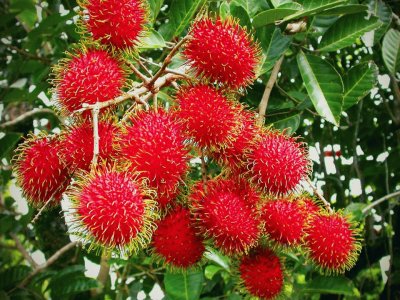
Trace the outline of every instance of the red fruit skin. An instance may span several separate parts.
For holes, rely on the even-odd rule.
[[[134,174],[128,171],[120,171],[103,167],[99,167],[90,173],[84,172],[80,173],[76,184],[70,192],[70,197],[74,205],[78,222],[77,229],[84,235],[90,234],[84,238],[97,245],[101,245],[110,248],[126,249],[130,250],[146,243],[151,235],[151,217],[149,213],[153,208],[153,204],[148,197],[148,192],[137,181]]]
[[[293,138],[277,132],[266,132],[254,145],[253,149],[248,154],[248,164],[247,169],[250,170],[247,174],[253,183],[268,192],[275,194],[284,194],[294,190],[301,180],[305,178],[310,171],[310,162],[307,156],[307,151],[302,143],[298,142]]]
[[[131,124],[124,127],[123,132],[118,139],[118,157],[128,161],[132,170],[139,172],[139,176],[143,179],[149,180],[149,186],[157,191],[158,195],[157,200],[162,207],[165,207],[176,195],[179,182],[182,182],[188,170],[188,150],[185,145],[185,139],[181,125],[173,114],[161,110],[157,112],[151,111],[152,112],[139,111],[136,115],[131,118]]]
[[[103,102],[114,98],[120,94],[125,81],[124,72],[117,60],[112,57],[104,50],[93,50],[77,53],[75,56],[65,63],[65,66],[61,65],[58,68],[56,92],[58,97],[58,103],[65,115],[69,115],[72,112],[81,108],[83,103],[93,104],[97,102]]]
[[[213,239],[216,246],[227,254],[237,254],[246,252],[257,243],[260,232],[260,221],[256,214],[255,203],[259,202],[259,195],[247,185],[239,183],[232,179],[219,179],[207,181],[205,188],[201,182],[194,187],[194,191],[189,197],[189,202],[200,231],[204,235]]]
[[[304,229],[306,218],[298,203],[289,199],[283,198],[282,199],[274,200],[268,202],[261,208],[262,215],[262,219],[265,223],[264,227],[268,238],[280,245],[285,246],[295,246],[300,244],[304,235]]]
[[[192,224],[189,210],[182,208],[177,208],[169,213],[166,217],[157,223],[157,228],[153,235],[153,240],[152,244],[154,249],[154,254],[173,267],[186,269],[199,263],[205,250],[202,239],[196,235],[196,231]]]
[[[53,198],[48,205],[53,206],[59,204],[63,194],[70,182],[70,176],[67,168],[60,158],[60,144],[58,139],[50,136],[42,136],[36,137],[32,136],[16,149],[17,156],[14,159],[14,170],[17,175],[17,183],[22,189],[24,195],[29,203],[36,207],[41,207],[49,200]]]
[[[190,31],[191,39],[188,41],[184,50],[184,54],[196,70],[198,76],[203,75],[209,78],[213,81],[218,81],[224,83],[233,88],[237,88],[245,86],[252,83],[255,79],[257,66],[260,60],[260,51],[258,45],[254,42],[249,34],[235,21],[229,18],[225,20],[218,19],[214,21],[207,17],[199,20],[194,23]]]
[[[249,255],[242,258],[239,267],[240,277],[247,292],[256,297],[263,299],[273,299],[283,292],[284,280],[283,268],[279,258],[270,250],[258,248],[258,249]]]
[[[196,86],[189,86],[182,89],[178,92],[176,100],[179,105],[177,112],[178,117],[182,119],[188,135],[193,138],[196,144],[200,147],[208,147],[213,149],[217,149],[225,147],[231,143],[237,136],[237,132],[239,128],[238,117],[238,109],[225,97],[221,93],[210,86],[204,85],[198,85]]]
[[[323,270],[325,270],[329,273],[341,273],[351,268],[355,262],[361,247],[357,239],[358,232],[353,229],[351,224],[344,216],[337,214],[328,215],[323,213],[321,213],[314,216],[309,222],[306,228],[305,242],[308,249],[309,257]]]
[[[239,120],[240,128],[237,136],[235,140],[229,145],[227,147],[218,149],[217,151],[211,152],[211,156],[215,159],[221,164],[227,167],[236,174],[244,173],[244,167],[246,160],[246,151],[251,148],[252,144],[260,130],[260,128],[255,124],[254,114],[249,111],[243,110],[239,116]]]
[[[91,120],[85,120],[69,127],[63,135],[61,151],[63,159],[68,165],[71,170],[89,170],[93,157],[94,150],[93,131],[93,125]],[[108,160],[115,154],[115,150],[113,148],[117,135],[120,131],[113,120],[108,120],[106,119],[98,122],[99,144],[99,153],[98,158],[101,160]]]
[[[147,7],[143,0],[87,0],[86,9],[88,10],[89,18],[87,25],[88,29],[96,40],[100,40],[104,44],[110,44],[121,49],[134,46],[138,43],[138,40],[145,30],[145,25],[147,21]]]
[[[312,198],[305,196],[304,198],[304,196],[297,199],[299,204],[299,206],[303,214],[307,219],[311,218],[320,212],[321,209],[320,208],[317,204]]]

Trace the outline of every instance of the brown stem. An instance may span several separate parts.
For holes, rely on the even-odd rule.
[[[273,68],[265,89],[260,103],[258,113],[259,111],[258,123],[260,126],[264,125],[266,115],[266,111],[268,104],[269,98],[273,87],[277,79],[279,71],[283,61],[284,57],[285,56],[281,56],[280,58],[275,64]]]
[[[138,70],[131,62],[128,61],[126,62],[127,64],[135,74],[138,77],[146,84],[148,83],[150,79]]]
[[[108,260],[109,260],[111,256],[111,252],[107,251],[108,250],[103,250],[100,263],[100,269],[98,274],[97,279],[101,284],[102,285],[98,288],[91,291],[93,297],[101,293],[107,281],[109,275],[110,267]]]
[[[309,178],[307,178],[307,182],[312,189],[314,193],[314,195],[318,197],[324,205],[328,211],[330,213],[334,212],[333,211],[330,204],[324,197],[317,189],[313,184]]]
[[[34,269],[28,276],[24,278],[18,286],[18,288],[22,288],[28,284],[32,279],[35,275],[52,265],[55,262],[66,252],[77,245],[79,243],[77,242],[70,242],[70,243],[66,245],[61,248],[56,252],[43,264]]]
[[[32,257],[24,247],[18,237],[15,233],[10,233],[11,238],[14,240],[16,247],[23,256],[34,269],[35,269],[39,266],[38,265],[34,260]]]
[[[390,199],[396,197],[400,196],[400,191],[396,191],[381,198],[371,203],[362,210],[362,213],[365,214],[374,207],[385,201]]]
[[[99,153],[99,140],[100,140],[98,128],[98,117],[100,109],[98,107],[98,103],[96,103],[94,108],[92,109],[93,133],[93,141],[94,139],[93,149],[92,168],[95,168],[97,164],[97,161]]]
[[[0,124],[0,127],[1,129],[13,126],[37,114],[42,114],[47,113],[55,115],[57,114],[51,109],[45,108],[36,108],[23,114],[14,119],[4,123]]]

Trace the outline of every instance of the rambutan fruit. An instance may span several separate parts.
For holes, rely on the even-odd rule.
[[[168,204],[172,199],[176,193],[179,182],[182,182],[188,170],[188,150],[185,144],[185,139],[181,125],[174,114],[159,109],[158,112],[152,111],[140,111],[130,118],[130,123],[123,128],[123,132],[118,139],[117,145],[119,157],[129,162],[131,170],[137,171],[143,179],[149,180],[149,186],[157,191],[158,196],[157,200],[162,207]]]
[[[250,35],[240,26],[236,20],[229,18],[224,20],[218,19],[214,21],[206,16],[196,21],[193,25],[189,33],[192,38],[187,42],[183,53],[197,72],[197,75],[203,75],[208,78],[224,83],[231,87],[236,88],[242,87],[252,83],[256,77],[257,69],[260,59],[260,49],[257,43],[255,43]]]
[[[56,88],[57,100],[62,112],[67,115],[72,112],[81,108],[83,103],[94,104],[97,102],[103,102],[112,99],[121,94],[121,89],[125,82],[125,72],[121,66],[120,62],[114,58],[107,52],[103,50],[87,49],[89,50],[77,52],[72,58],[64,60],[55,68],[56,76]]]
[[[148,16],[148,9],[144,0],[85,0],[84,6],[88,12],[89,18],[87,22],[87,26],[92,35],[95,40],[100,40],[101,43],[106,44],[110,44],[118,48],[125,48],[133,46],[137,44],[140,37],[144,31]]]
[[[230,144],[226,148],[221,148],[216,151],[211,152],[211,156],[218,162],[236,173],[241,173],[246,161],[246,151],[251,148],[252,144],[260,130],[255,121],[254,116],[251,112],[246,110],[242,110],[240,114],[238,119],[240,126],[236,139]]]
[[[306,218],[298,203],[287,197],[268,201],[261,209],[262,219],[264,223],[265,232],[268,238],[279,245],[284,246],[295,246],[300,244],[304,235],[304,229]]]
[[[278,256],[269,249],[257,248],[248,255],[242,258],[239,267],[240,278],[242,284],[248,293],[261,299],[274,299],[282,293],[284,285],[284,273],[282,264]]]
[[[321,212],[310,219],[306,227],[305,243],[309,257],[315,264],[328,273],[342,273],[346,270],[349,270],[355,263],[358,255],[361,249],[361,246],[358,240],[359,233],[353,224],[344,216],[339,213],[335,213],[329,214]]]
[[[84,119],[86,120],[81,120],[67,128],[62,135],[62,149],[61,153],[64,161],[66,161],[69,167],[73,170],[79,169],[88,170],[92,161],[94,149],[93,130],[93,125],[90,119]],[[117,126],[115,120],[109,117],[104,117],[98,123],[99,145],[99,153],[98,158],[104,160],[110,159],[114,155],[115,151],[113,148],[113,144],[115,143],[117,135],[120,131]]]
[[[177,110],[177,115],[182,119],[188,135],[192,137],[199,147],[207,147],[215,149],[226,147],[237,137],[237,132],[240,127],[238,120],[239,109],[219,91],[210,86],[204,85],[197,85],[195,86],[188,86],[181,89],[178,93],[176,99],[179,106]]]
[[[91,243],[89,249],[98,246],[102,246],[108,249],[117,249],[124,253],[136,252],[141,248],[147,246],[154,230],[154,221],[157,216],[155,208],[156,203],[151,198],[153,193],[137,180],[137,175],[128,170],[118,169],[115,165],[109,166],[101,164],[90,172],[84,171],[78,172],[77,179],[74,185],[67,191],[72,203],[73,228],[76,232],[72,233],[81,237],[83,241]]]
[[[320,207],[317,203],[312,197],[306,195],[302,195],[304,196],[296,197],[296,199],[298,202],[300,208],[303,213],[307,218],[311,218],[315,215],[320,212],[321,208]]]
[[[189,210],[181,207],[179,207],[170,212],[161,220],[157,222],[157,228],[153,234],[152,243],[154,255],[159,258],[173,268],[181,268],[186,269],[199,263],[205,250],[202,239],[197,235],[192,223]]]
[[[203,182],[195,185],[192,193],[189,197],[189,202],[201,233],[208,237],[213,239],[216,246],[225,253],[230,254],[239,254],[248,251],[251,247],[255,246],[261,233],[260,224],[256,210],[256,204],[259,200],[259,196],[249,185],[244,183],[240,184],[236,180],[230,179],[217,179],[208,181],[203,186]]]
[[[49,201],[48,205],[53,206],[58,205],[65,190],[69,184],[71,179],[66,166],[60,158],[61,149],[58,137],[44,135],[38,136],[31,136],[15,150],[17,154],[14,158],[14,170],[16,174],[17,184],[22,188],[23,194],[29,203],[36,207],[41,207]]]
[[[264,133],[259,140],[254,143],[253,147],[247,155],[248,159],[247,168],[249,171],[247,174],[253,183],[268,192],[276,194],[283,194],[288,192],[294,190],[301,180],[307,176],[310,170],[310,162],[307,156],[307,151],[303,143],[297,142],[296,139],[275,131],[270,131]]]

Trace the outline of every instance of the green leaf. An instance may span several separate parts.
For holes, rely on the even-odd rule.
[[[19,133],[9,132],[0,138],[0,158],[8,157],[8,156],[13,149],[16,144],[20,139],[21,138],[21,134]]]
[[[163,38],[160,33],[159,33],[153,29],[151,29],[148,35],[141,40],[139,48],[144,49],[153,49],[166,47],[166,44]]]
[[[361,13],[357,14],[347,15],[340,18],[326,31],[321,40],[319,47],[319,51],[335,51],[351,45],[355,42],[357,38],[361,37],[366,32],[373,30],[377,28],[382,24],[377,17],[370,17],[367,21],[365,13]]]
[[[339,277],[332,276],[328,277],[322,276],[317,276],[310,282],[306,286],[302,291],[309,293],[330,294],[334,294],[350,296],[360,296],[359,291],[355,287],[352,281],[344,277]]]
[[[75,294],[90,290],[99,287],[99,285],[98,281],[92,278],[88,278],[81,276],[77,276],[79,277],[75,277],[69,278],[61,283],[54,285],[52,285],[51,292],[52,296],[57,299],[63,296]]]
[[[335,1],[327,0],[303,0],[298,2],[303,5],[303,10],[301,10],[295,13],[284,18],[283,21],[287,21],[300,18],[306,16],[312,16],[321,12],[337,6],[347,1],[343,0],[339,0]]]
[[[230,3],[238,6],[242,6],[251,17],[253,17],[259,12],[270,8],[266,0],[234,0]]]
[[[366,96],[375,85],[377,80],[378,70],[377,66],[373,63],[366,62],[357,65],[350,69],[345,76],[343,76],[344,91],[343,102],[343,110],[346,110]]]
[[[253,26],[256,28],[270,24],[276,23],[275,22],[293,14],[298,11],[297,9],[289,8],[274,8],[276,9],[272,9],[264,11],[256,15],[253,20]]]
[[[359,222],[363,220],[366,216],[362,211],[367,205],[368,204],[362,203],[352,203],[346,207],[344,211],[346,215],[350,215],[352,221]]]
[[[283,119],[273,123],[274,128],[278,129],[282,131],[285,130],[285,133],[289,135],[292,135],[298,128],[300,124],[300,119],[301,121],[300,115],[297,114],[288,118]]]
[[[188,26],[192,20],[195,14],[202,6],[207,0],[172,0],[170,8],[168,12],[169,22],[160,27],[159,33],[161,33],[165,40],[170,40],[174,37],[178,37]]]
[[[366,11],[368,8],[369,7],[365,5],[355,4],[350,4],[348,5],[341,5],[321,12],[320,15],[344,15],[358,13]]]
[[[239,23],[242,27],[246,27],[247,29],[251,29],[252,27],[250,18],[247,12],[242,6],[238,6],[234,4],[231,4],[230,7],[230,14],[234,17],[239,19]]]
[[[22,265],[17,265],[19,266],[14,266],[9,268],[5,270],[0,273],[0,290],[8,290],[13,287],[17,284],[21,282],[24,278],[28,276],[31,271],[31,270],[28,266]]]
[[[216,250],[211,248],[212,247],[207,247],[207,251],[204,254],[205,257],[209,260],[214,262],[223,268],[228,271],[230,270],[229,264],[230,262],[228,257],[223,255]]]
[[[150,18],[152,23],[154,23],[159,13],[161,8],[164,1],[162,0],[148,0],[148,2],[150,10]]]
[[[191,271],[193,272],[175,273],[171,273],[167,272],[164,277],[164,281],[166,294],[169,299],[180,300],[194,300],[199,299],[201,292],[204,279],[202,271]]]
[[[263,74],[267,72],[272,69],[276,62],[286,51],[289,47],[292,40],[292,36],[284,35],[281,32],[280,28],[275,26],[265,26],[257,29],[256,36],[259,41],[262,48],[264,57],[264,61],[261,69],[259,74]]]
[[[224,19],[230,15],[230,5],[228,3],[224,2],[220,5],[219,9],[219,13],[221,18]]]
[[[399,70],[400,66],[400,32],[392,28],[388,30],[383,39],[382,48],[382,53],[384,62],[389,72],[393,75]]]
[[[382,22],[382,26],[376,29],[373,33],[373,44],[375,44],[380,41],[382,37],[386,32],[392,20],[392,11],[389,5],[379,0],[370,0],[368,4],[370,14],[371,13],[378,18]]]
[[[207,265],[204,272],[206,278],[210,280],[214,277],[215,274],[222,270],[224,270],[219,266],[211,265]]]
[[[320,57],[311,55],[306,55],[301,51],[297,56],[297,61],[301,76],[303,80],[309,96],[317,112],[328,121],[336,125],[338,125],[342,108],[343,100],[343,85],[341,77],[331,65]]]

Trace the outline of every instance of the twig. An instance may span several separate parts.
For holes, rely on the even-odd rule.
[[[31,59],[38,60],[46,64],[48,64],[50,63],[50,59],[42,57],[39,56],[28,52],[25,50],[24,50],[12,45],[8,45],[10,46],[6,46],[12,50],[14,50],[18,53],[26,57]]]
[[[97,278],[97,280],[101,283],[101,287],[100,287],[96,289],[92,290],[92,296],[95,296],[101,293],[103,288],[105,285],[109,275],[110,267],[108,260],[109,260],[111,256],[111,252],[107,251],[108,250],[103,250],[100,263],[100,269]]]
[[[149,76],[153,76],[153,75],[149,69],[144,65],[140,58],[139,57],[138,63],[140,66]]]
[[[319,193],[317,189],[313,184],[309,178],[306,179],[306,180],[309,185],[312,189],[315,195],[322,201],[329,213],[332,213],[333,211],[329,202],[325,199],[321,193]]]
[[[203,186],[204,190],[206,188],[207,178],[207,168],[204,156],[204,151],[202,148],[201,153],[201,170],[202,176]]]
[[[15,233],[10,233],[11,238],[14,240],[16,247],[21,253],[23,256],[34,269],[35,269],[39,266],[38,265],[34,260],[32,257],[24,247],[18,237]]]
[[[258,120],[258,124],[262,126],[264,123],[266,114],[266,110],[268,105],[269,98],[273,87],[277,79],[280,68],[284,58],[283,54],[278,61],[275,64],[271,73],[270,77],[268,81],[265,89],[260,103],[258,112],[259,114]]]
[[[14,119],[4,123],[0,124],[0,128],[5,128],[13,126],[37,114],[40,114],[49,113],[57,116],[55,112],[51,109],[45,108],[34,108],[34,109],[21,115]]]
[[[127,64],[132,70],[135,74],[137,76],[146,84],[148,83],[150,79],[138,70],[131,62],[128,61],[126,62]]]
[[[165,70],[170,63],[173,57],[179,49],[189,38],[189,36],[186,36],[180,40],[171,50],[168,54],[163,63],[161,67],[157,72],[151,79],[148,83],[148,87],[152,87],[156,81],[165,71]]]
[[[393,198],[397,196],[400,196],[400,191],[396,191],[381,198],[371,203],[362,210],[363,215],[364,214],[366,213],[374,207],[387,200]]]
[[[155,91],[153,95],[153,104],[155,112],[158,112],[158,91]]]
[[[25,277],[18,286],[18,288],[22,288],[28,284],[32,279],[35,275],[52,265],[55,262],[66,252],[80,243],[76,242],[70,242],[70,243],[66,245],[61,248],[55,253],[43,264],[34,269],[27,277]]]
[[[98,117],[100,109],[98,107],[98,103],[96,103],[94,108],[92,109],[93,127],[93,139],[94,143],[93,150],[92,168],[96,167],[99,153],[99,140],[100,140],[98,128]]]

